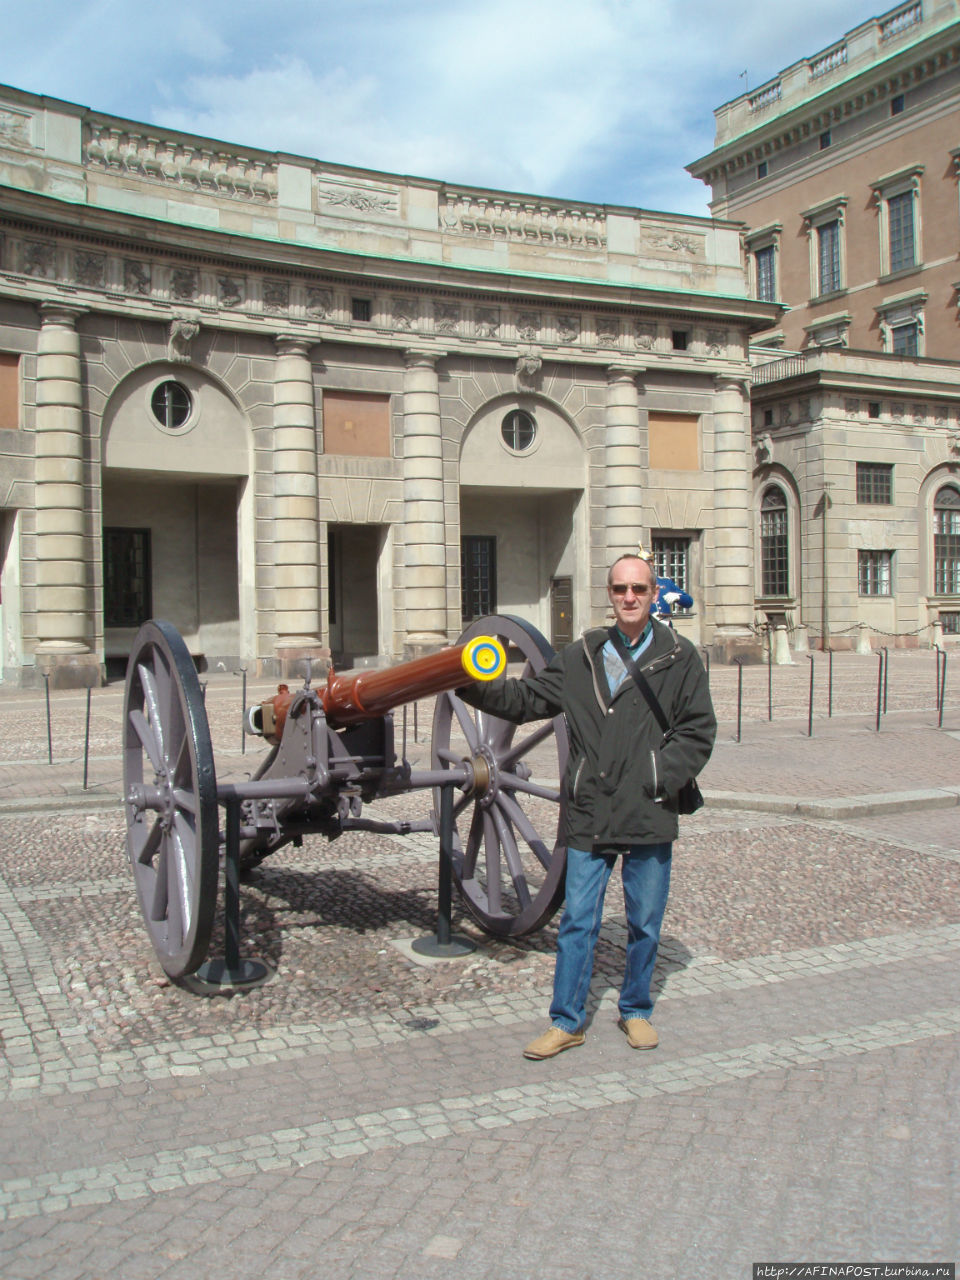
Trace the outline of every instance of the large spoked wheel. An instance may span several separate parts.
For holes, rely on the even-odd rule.
[[[558,840],[562,822],[561,782],[567,763],[568,739],[564,717],[519,727],[469,707],[451,691],[438,696],[434,717],[432,754],[434,769],[470,763],[475,783],[454,805],[453,872],[468,910],[488,933],[499,936],[520,936],[537,930],[553,916],[563,899],[566,849]],[[496,635],[506,647],[521,651],[524,661],[523,675],[540,671],[555,652],[538,630],[521,619],[508,615],[495,615],[476,620],[461,635],[459,644],[479,635]]]
[[[139,631],[129,658],[125,685],[123,742],[124,800],[127,822],[127,848],[141,908],[156,952],[165,972],[176,980],[195,971],[207,953],[215,914],[219,871],[219,827],[215,768],[208,724],[196,670],[182,638],[170,622],[149,621]]]

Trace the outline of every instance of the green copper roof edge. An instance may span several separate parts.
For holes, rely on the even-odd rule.
[[[604,288],[682,295],[699,298],[711,298],[745,304],[755,304],[757,300],[744,295],[702,291],[662,285],[612,281],[580,276],[527,271],[506,267],[450,263],[428,258],[404,257],[333,246],[313,245],[305,242],[233,229],[227,230],[202,224],[176,220],[164,220],[104,205],[95,205],[66,196],[43,193],[41,199],[90,210],[155,223],[162,226],[174,226],[230,238],[263,242],[374,261],[385,261],[438,268],[451,272],[457,271],[597,286]],[[26,188],[14,187],[8,189],[34,196],[39,194]]]

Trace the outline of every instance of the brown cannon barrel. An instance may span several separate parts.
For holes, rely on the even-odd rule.
[[[382,715],[393,708],[458,686],[473,680],[493,680],[505,670],[507,660],[503,645],[495,637],[476,637],[466,644],[445,649],[433,654],[388,668],[341,676],[331,672],[326,687],[320,694],[328,721],[333,725],[346,725]]]

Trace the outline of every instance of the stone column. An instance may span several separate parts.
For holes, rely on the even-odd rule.
[[[639,549],[642,537],[642,507],[641,424],[638,389],[636,379],[638,371],[619,366],[610,366],[607,370],[607,394],[605,422],[606,566],[610,565],[618,555]]]
[[[444,497],[439,382],[436,365],[440,353],[409,350],[405,354],[406,368],[403,387],[404,432],[403,478],[405,563],[404,594],[406,625],[404,652],[410,658],[446,646],[446,562]]]
[[[729,661],[738,656],[746,661],[762,661],[763,648],[752,628],[754,617],[754,578],[751,486],[752,458],[749,447],[749,419],[745,405],[745,383],[740,379],[721,376],[716,378],[713,414],[714,432],[714,547],[715,630],[713,644],[717,658]]]
[[[275,339],[277,351],[274,391],[274,534],[276,651],[281,675],[300,674],[304,660],[330,656],[320,641],[320,592],[317,453],[312,365],[308,355],[311,343],[298,335],[279,334]]]
[[[35,460],[36,535],[37,666],[40,672],[50,676],[53,687],[82,687],[100,684],[100,662],[92,650],[93,624],[86,547],[85,533],[82,374],[77,320],[85,313],[84,309],[46,302],[40,306],[42,320],[38,343]]]

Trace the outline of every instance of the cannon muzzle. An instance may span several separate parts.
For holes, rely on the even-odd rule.
[[[333,725],[342,726],[382,715],[394,708],[472,681],[490,681],[502,674],[507,664],[506,653],[500,641],[493,637],[476,637],[463,645],[450,648],[389,668],[340,676],[331,671],[326,688],[320,692],[327,720]]]
[[[507,659],[503,645],[495,637],[479,636],[462,645],[444,649],[433,654],[388,668],[340,675],[331,670],[326,686],[318,691],[328,723],[338,727],[376,718],[399,706],[457,687],[471,681],[491,681],[506,671]],[[286,685],[280,685],[278,695],[247,711],[247,731],[261,734],[270,742],[279,743],[292,697]]]

